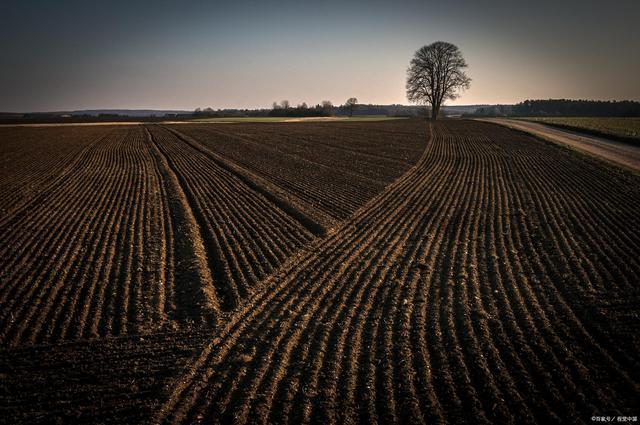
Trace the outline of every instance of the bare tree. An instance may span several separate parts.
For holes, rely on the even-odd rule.
[[[349,117],[352,117],[354,109],[356,108],[358,100],[354,97],[348,98],[345,104],[349,110]]]
[[[438,41],[421,48],[416,52],[407,71],[407,80],[406,87],[408,100],[412,102],[429,105],[431,109],[431,118],[435,120],[444,101],[456,99],[459,95],[457,91],[469,88],[471,80],[464,72],[467,64],[457,46],[446,42]]]

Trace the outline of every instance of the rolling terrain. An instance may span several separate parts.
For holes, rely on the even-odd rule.
[[[39,160],[26,148],[40,141],[35,129],[3,129],[0,150],[31,165],[2,167],[0,195],[8,198],[27,181],[36,181],[35,188],[1,210],[0,270],[0,423],[48,423],[53,422],[250,423],[524,423],[589,422],[593,414],[633,414],[640,398],[640,260],[640,176],[567,149],[489,123],[455,120],[427,124],[417,121],[204,125],[153,125],[76,129],[67,143],[51,144],[52,154]]]

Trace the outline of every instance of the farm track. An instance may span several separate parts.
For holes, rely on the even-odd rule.
[[[220,129],[204,126],[176,127],[208,148],[237,163],[295,196],[314,209],[321,211],[334,221],[346,219],[361,205],[402,174],[417,160],[421,147],[414,142],[425,138],[423,126],[412,122],[414,132],[399,137],[398,143],[376,141],[364,143],[369,138],[376,139],[375,132],[367,133],[367,137],[362,138],[362,126],[335,136],[334,144],[323,141],[324,134],[305,124],[289,124],[282,126],[245,126],[229,129]]]
[[[174,129],[153,125],[125,127],[37,128],[0,129],[3,135],[0,148],[7,159],[0,175],[0,191],[3,213],[0,219],[0,343],[12,346],[142,333],[216,324],[226,311],[236,307],[259,287],[259,283],[306,245],[336,224],[335,219],[301,200],[285,188],[277,186]],[[350,157],[352,167],[362,167],[362,159]],[[326,183],[306,182],[312,191]],[[46,134],[55,137],[47,146]],[[18,190],[26,184],[33,191]],[[295,173],[286,178],[295,180]]]
[[[218,167],[233,175],[249,188],[269,201],[296,220],[312,234],[318,236],[324,236],[327,230],[333,223],[333,219],[297,197],[270,182],[248,169],[206,147],[201,143],[182,132],[170,127],[164,127],[182,142],[204,155],[210,161]]]
[[[481,123],[451,122],[438,124],[419,163],[345,223],[270,278],[266,286],[228,319],[175,385],[154,420],[171,423],[281,422],[294,423],[372,422],[533,423],[589,421],[592,415],[604,412],[632,413],[639,397],[638,330],[639,223],[636,213],[640,199],[637,177],[508,130]]]
[[[201,319],[214,323],[219,309],[219,305],[215,292],[215,286],[208,263],[205,246],[199,226],[178,177],[164,155],[150,132],[145,128],[146,136],[153,146],[152,152],[158,165],[158,170],[162,177],[162,193],[165,204],[165,214],[172,219],[166,221],[164,230],[167,236],[169,248],[167,254],[168,272],[165,276],[168,287],[173,289],[170,299],[174,301],[171,309],[177,317],[185,321],[197,321]]]
[[[47,189],[30,200],[24,207],[5,217],[0,238],[0,284],[0,341],[13,345],[146,332],[215,320],[218,306],[201,238],[184,194],[159,150],[142,126],[107,131],[95,141],[85,146],[71,165],[52,180]]]
[[[590,135],[577,129],[568,129],[542,123],[516,119],[489,118],[481,120],[502,125],[516,130],[525,132],[584,152],[602,159],[627,168],[640,174],[640,146],[631,139],[618,138],[618,140],[601,136]]]
[[[251,171],[263,176],[278,186],[296,195],[305,202],[319,209],[333,220],[345,219],[360,205],[384,187],[384,183],[344,170],[340,173],[333,167],[322,164],[290,154],[278,149],[269,148],[259,139],[236,138],[214,139],[215,147],[224,156],[235,160]],[[273,167],[273,155],[278,157],[278,162],[287,166]],[[222,140],[227,142],[225,147],[220,146]],[[204,142],[206,146],[211,146],[211,142]]]
[[[151,127],[150,131],[157,146],[179,178],[202,234],[219,305],[223,309],[233,309],[252,291],[254,285],[269,274],[290,256],[311,240],[314,236],[303,225],[242,181],[238,176],[219,166],[202,152],[175,136],[171,131],[158,127]]]

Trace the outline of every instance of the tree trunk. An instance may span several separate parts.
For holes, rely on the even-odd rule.
[[[431,110],[431,119],[433,120],[437,120],[437,118],[439,111],[439,105],[435,104],[433,104]]]

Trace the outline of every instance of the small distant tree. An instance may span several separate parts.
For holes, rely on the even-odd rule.
[[[352,117],[354,111],[357,106],[357,102],[358,102],[357,98],[353,97],[352,97],[348,99],[347,100],[345,104],[345,105],[349,111],[349,117]]]
[[[282,109],[289,109],[290,107],[290,102],[287,100],[282,100],[280,104]]]
[[[334,110],[332,102],[327,100],[325,100],[321,102],[321,107],[323,114],[325,114],[329,116],[333,116]]]
[[[275,110],[279,109],[280,107],[276,101],[275,100],[272,104],[272,109]]]
[[[446,42],[438,41],[421,48],[416,52],[407,71],[407,80],[406,87],[408,100],[416,103],[429,105],[431,109],[431,116],[433,120],[437,119],[440,109],[444,101],[457,99],[459,91],[469,88],[471,80],[464,72],[467,64],[457,46]]]

